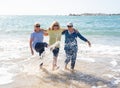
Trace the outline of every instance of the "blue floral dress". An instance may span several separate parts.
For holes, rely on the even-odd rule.
[[[86,42],[88,40],[82,36],[78,31],[74,29],[74,31],[75,32],[71,33],[67,30],[63,31],[62,35],[63,33],[65,36],[65,45],[64,49],[66,54],[66,58],[65,62],[67,65],[70,61],[71,59],[71,69],[74,69],[76,59],[78,48],[77,41],[77,37],[78,37],[82,40]]]

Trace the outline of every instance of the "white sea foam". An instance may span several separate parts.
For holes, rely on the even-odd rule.
[[[78,59],[89,62],[94,62],[96,61],[92,58],[87,58],[82,57],[78,58]]]
[[[120,79],[116,80],[115,79],[114,84],[119,84],[120,83]]]
[[[108,74],[104,74],[102,75],[110,78],[113,78],[114,76],[115,75]]]
[[[113,64],[111,65],[114,67],[118,64],[116,60],[115,59],[109,63]]]
[[[120,54],[120,46],[112,46],[99,44],[92,44],[92,46],[93,47],[89,48],[85,45],[81,45],[83,44],[79,45],[79,46],[82,52],[83,51],[84,51],[96,54],[105,54],[116,55]]]
[[[120,77],[115,77],[113,78],[117,80],[114,81],[114,84],[119,84],[120,82]]]
[[[13,39],[8,39],[10,38],[7,39],[1,39],[0,45],[0,49],[3,51],[0,51],[1,52],[0,57],[1,59],[0,60],[4,59],[3,60],[7,59],[16,58],[20,58],[22,53],[28,50],[28,48],[27,50],[28,46],[25,41],[24,43],[23,40],[20,39],[19,41],[17,38]]]
[[[116,80],[112,83],[116,84],[120,83],[120,78],[118,77],[113,76],[115,75],[108,74],[104,74],[102,75],[110,78],[114,78]]]
[[[8,72],[8,69],[4,68],[0,68],[0,85],[10,83],[13,81],[12,78],[14,75],[13,74]]]
[[[107,86],[108,85],[105,85],[101,86],[93,86],[90,88],[106,88]]]
[[[120,72],[120,69],[112,69],[112,71],[116,72]]]

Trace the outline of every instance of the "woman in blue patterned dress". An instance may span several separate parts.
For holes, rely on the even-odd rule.
[[[64,49],[66,54],[65,67],[65,69],[69,69],[67,67],[67,65],[70,61],[71,59],[71,70],[74,71],[74,70],[76,59],[78,48],[77,42],[76,38],[78,37],[82,40],[88,43],[88,44],[91,48],[91,43],[85,38],[75,29],[73,28],[73,24],[72,23],[68,23],[67,26],[69,28],[61,33],[65,35],[65,45]]]

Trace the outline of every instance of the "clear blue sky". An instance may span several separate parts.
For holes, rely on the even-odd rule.
[[[63,15],[67,14],[66,15],[70,13],[88,13],[86,12],[91,13],[120,13],[120,0],[0,0],[0,15],[26,15],[24,14],[29,15]]]

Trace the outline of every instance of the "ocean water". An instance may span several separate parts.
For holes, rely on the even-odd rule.
[[[104,63],[106,69],[110,69],[110,71],[114,73],[110,74],[108,71],[108,73],[104,74],[103,75],[114,79],[113,83],[116,85],[120,86],[120,36],[120,16],[41,16],[35,15],[37,16],[0,16],[0,85],[6,84],[10,83],[14,81],[13,77],[14,77],[19,73],[22,71],[26,71],[29,72],[27,68],[25,69],[22,63],[26,63],[26,61],[29,61],[31,57],[32,58],[37,56],[37,52],[34,57],[30,54],[29,43],[30,34],[34,31],[33,26],[35,22],[39,22],[41,24],[41,28],[48,29],[52,22],[57,20],[60,24],[62,28],[66,28],[66,24],[69,22],[73,23],[75,28],[79,30],[81,34],[87,38],[92,44],[91,48],[88,47],[86,43],[85,43],[79,39],[78,40],[79,49],[77,59],[84,62],[93,64],[94,63],[98,63],[102,65]],[[59,54],[60,59],[65,58],[64,47],[64,36],[62,36],[60,55]],[[49,61],[51,61],[52,55],[52,53],[48,50],[50,49],[46,49],[45,58],[50,58]],[[48,42],[49,37],[45,37],[44,41]],[[100,88],[102,87],[97,87],[93,86],[93,88]],[[99,65],[98,68],[100,67]]]

